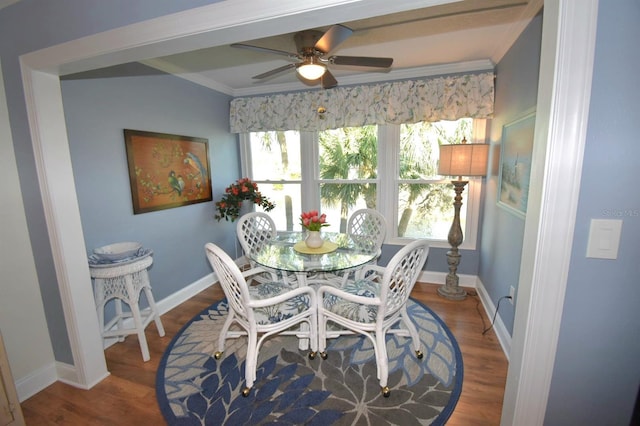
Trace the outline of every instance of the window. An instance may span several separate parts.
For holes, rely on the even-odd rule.
[[[336,232],[346,232],[348,218],[356,210],[363,208],[377,209],[377,177],[378,139],[377,126],[366,126],[357,128],[345,128],[323,131],[318,133],[318,147],[320,210],[330,218],[339,218],[339,220],[331,221],[326,230]]]
[[[335,129],[317,132],[258,132],[241,135],[241,146],[243,173],[258,182],[261,192],[273,200],[277,207],[270,213],[280,230],[300,230],[299,217],[302,210],[319,209],[329,217],[330,226],[326,231],[345,232],[347,219],[356,210],[362,208],[375,208],[388,219],[387,243],[402,244],[417,237],[432,240],[434,246],[448,247],[447,237],[453,216],[453,202],[454,192],[449,177],[437,176],[438,146],[443,143],[460,143],[464,137],[469,141],[484,142],[484,120],[462,119],[450,122],[371,126]],[[476,231],[478,220],[480,179],[472,177],[463,194],[461,222],[465,237],[461,248],[475,248]]]
[[[400,136],[399,162],[397,176],[397,208],[398,222],[397,237],[424,238],[434,240],[446,240],[454,213],[453,204],[454,191],[453,186],[437,174],[439,145],[459,143],[464,139],[471,140],[471,119],[463,119],[456,121],[443,121],[436,123],[421,123],[401,125]],[[464,191],[463,196],[461,214],[461,227],[465,229],[466,210],[468,192]]]
[[[251,165],[250,172],[246,174],[258,183],[260,192],[271,200],[276,206],[270,213],[278,230],[292,230],[298,227],[298,219],[301,213],[302,200],[301,195],[302,174],[300,133],[296,131],[277,132],[276,131],[250,133],[249,148],[246,152],[247,156],[243,160],[243,164]]]

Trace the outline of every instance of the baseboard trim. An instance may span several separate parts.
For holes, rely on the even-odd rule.
[[[508,361],[510,360],[511,342],[511,336],[502,320],[499,311],[493,327],[499,342]],[[478,285],[476,289],[479,297],[487,315],[490,320],[493,316],[496,308],[479,278],[478,279]]]
[[[24,401],[55,382],[60,379],[57,373],[56,363],[55,362],[34,371],[28,375],[20,379],[15,381],[16,391],[20,402]],[[74,366],[70,366],[75,371]]]
[[[22,402],[54,383],[59,381],[80,389],[90,389],[109,375],[109,372],[103,376],[98,378],[95,382],[84,385],[78,377],[77,369],[73,365],[57,361],[37,370],[25,377],[15,382],[16,389],[19,401]]]
[[[217,278],[215,274],[211,273],[190,284],[167,297],[159,301],[156,301],[156,305],[159,313],[161,315],[178,306],[217,282]],[[103,345],[105,349],[118,342],[118,338],[116,337],[104,339]],[[133,327],[133,318],[127,318],[123,323],[124,328],[129,328]],[[148,314],[149,309],[148,307],[142,310],[143,316]]]
[[[110,373],[108,372],[102,376],[96,378],[96,380],[90,383],[82,384],[80,380],[78,380],[77,371],[73,365],[65,364],[67,363],[56,362],[56,369],[58,376],[58,380],[62,382],[78,388],[87,390],[90,389],[110,375]]]
[[[444,285],[446,281],[446,276],[449,274],[445,272],[441,272],[425,271],[423,270],[419,275],[418,282],[423,282],[436,284],[440,284]],[[463,287],[476,288],[478,280],[478,276],[472,275],[458,274],[459,280],[459,286]]]
[[[211,273],[165,298],[160,301],[155,301],[160,314],[161,315],[171,310],[212,285],[217,281],[217,277],[212,273]]]

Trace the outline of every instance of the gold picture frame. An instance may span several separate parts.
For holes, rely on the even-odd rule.
[[[204,138],[177,135],[136,130],[124,129],[124,133],[134,214],[144,213],[205,202],[212,200],[212,192],[209,159],[208,140]]]

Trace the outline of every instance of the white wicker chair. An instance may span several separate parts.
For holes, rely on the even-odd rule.
[[[386,221],[383,215],[378,211],[371,209],[361,209],[354,212],[349,218],[347,225],[347,232],[354,240],[366,242],[378,250],[380,250],[384,241],[386,234]]]
[[[283,282],[268,282],[252,286],[247,285],[246,278],[262,271],[254,269],[242,272],[234,261],[219,247],[212,243],[206,243],[205,248],[207,257],[224,291],[228,304],[228,315],[218,338],[218,350],[215,354],[215,359],[220,359],[224,351],[226,339],[247,336],[247,351],[245,367],[245,388],[242,396],[248,396],[256,378],[258,352],[265,339],[275,334],[294,335],[301,339],[308,339],[311,347],[310,358],[315,358],[317,350],[317,307],[315,291],[307,286],[293,289]],[[231,324],[237,323],[243,330],[230,330]]]
[[[363,246],[368,250],[377,252],[378,256],[369,263],[376,265],[377,259],[381,253],[381,249],[386,235],[386,221],[383,215],[379,212],[373,209],[359,209],[349,217],[347,225],[347,232],[352,239],[358,244]],[[353,276],[353,272],[345,272],[342,276],[342,281],[341,285],[345,285],[348,279]]]
[[[249,259],[248,255],[250,251],[259,249],[263,246],[264,242],[275,238],[277,234],[275,223],[270,216],[262,212],[252,212],[244,215],[239,218],[236,226],[237,237],[243,250],[246,261],[239,264],[248,264],[250,268],[255,268],[259,267]],[[264,268],[265,273],[255,275],[254,279],[259,282],[277,281],[278,275],[273,271],[267,271]]]
[[[323,286],[318,289],[318,326],[319,340],[318,349],[322,358],[326,359],[327,355],[325,351],[327,338],[334,338],[344,334],[360,333],[373,343],[377,367],[377,374],[384,397],[388,397],[390,392],[387,386],[388,376],[388,359],[386,345],[386,334],[392,334],[411,337],[413,347],[419,360],[423,357],[420,339],[415,326],[407,316],[406,303],[426,260],[429,250],[428,241],[416,240],[399,251],[390,261],[386,268],[370,264],[357,273],[358,279],[349,281],[341,288],[330,286]],[[362,279],[372,270],[383,276],[380,282]],[[328,327],[329,320],[339,326]],[[399,323],[398,327],[391,328]]]

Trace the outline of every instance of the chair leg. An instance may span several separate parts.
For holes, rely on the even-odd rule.
[[[310,336],[309,340],[310,340],[311,353],[313,353],[313,358],[315,358],[315,355],[318,351],[318,321],[317,312],[314,310],[312,310],[309,318],[310,322],[310,330],[309,334]]]
[[[227,316],[227,317],[218,337],[218,352],[216,352],[215,357],[216,359],[220,359],[222,354],[225,349],[225,345],[227,337],[227,334],[231,325],[235,319],[235,314],[233,310],[229,310]]]
[[[386,398],[390,396],[390,390],[388,386],[388,359],[386,347],[386,334],[380,330],[375,331],[374,348],[375,353],[378,377],[380,383],[382,395]]]
[[[422,360],[423,354],[421,348],[421,341],[417,330],[414,324],[409,317],[406,312],[406,308],[403,308],[401,315],[401,321],[405,326],[409,333],[412,340],[412,344],[417,357]]]
[[[317,349],[322,359],[327,359],[326,346],[326,318],[323,313],[323,308],[318,307],[317,314],[317,322],[318,326],[317,330],[318,336],[318,345]],[[318,305],[324,302],[319,298]]]
[[[308,350],[310,346],[310,339],[305,337],[300,337],[298,340],[298,344],[299,350]],[[309,324],[305,322],[303,322],[299,324],[300,330],[300,334],[301,336],[306,334],[310,335],[311,331],[309,328]]]
[[[378,374],[378,378],[380,382],[380,385],[383,390],[387,387],[388,375],[388,358],[386,348],[386,336],[384,332],[376,330],[375,341],[374,347],[376,359]]]
[[[245,382],[246,386],[242,393],[243,397],[247,397],[256,379],[257,357],[258,353],[257,346],[257,333],[255,329],[253,329],[248,331],[247,353],[245,363]]]

